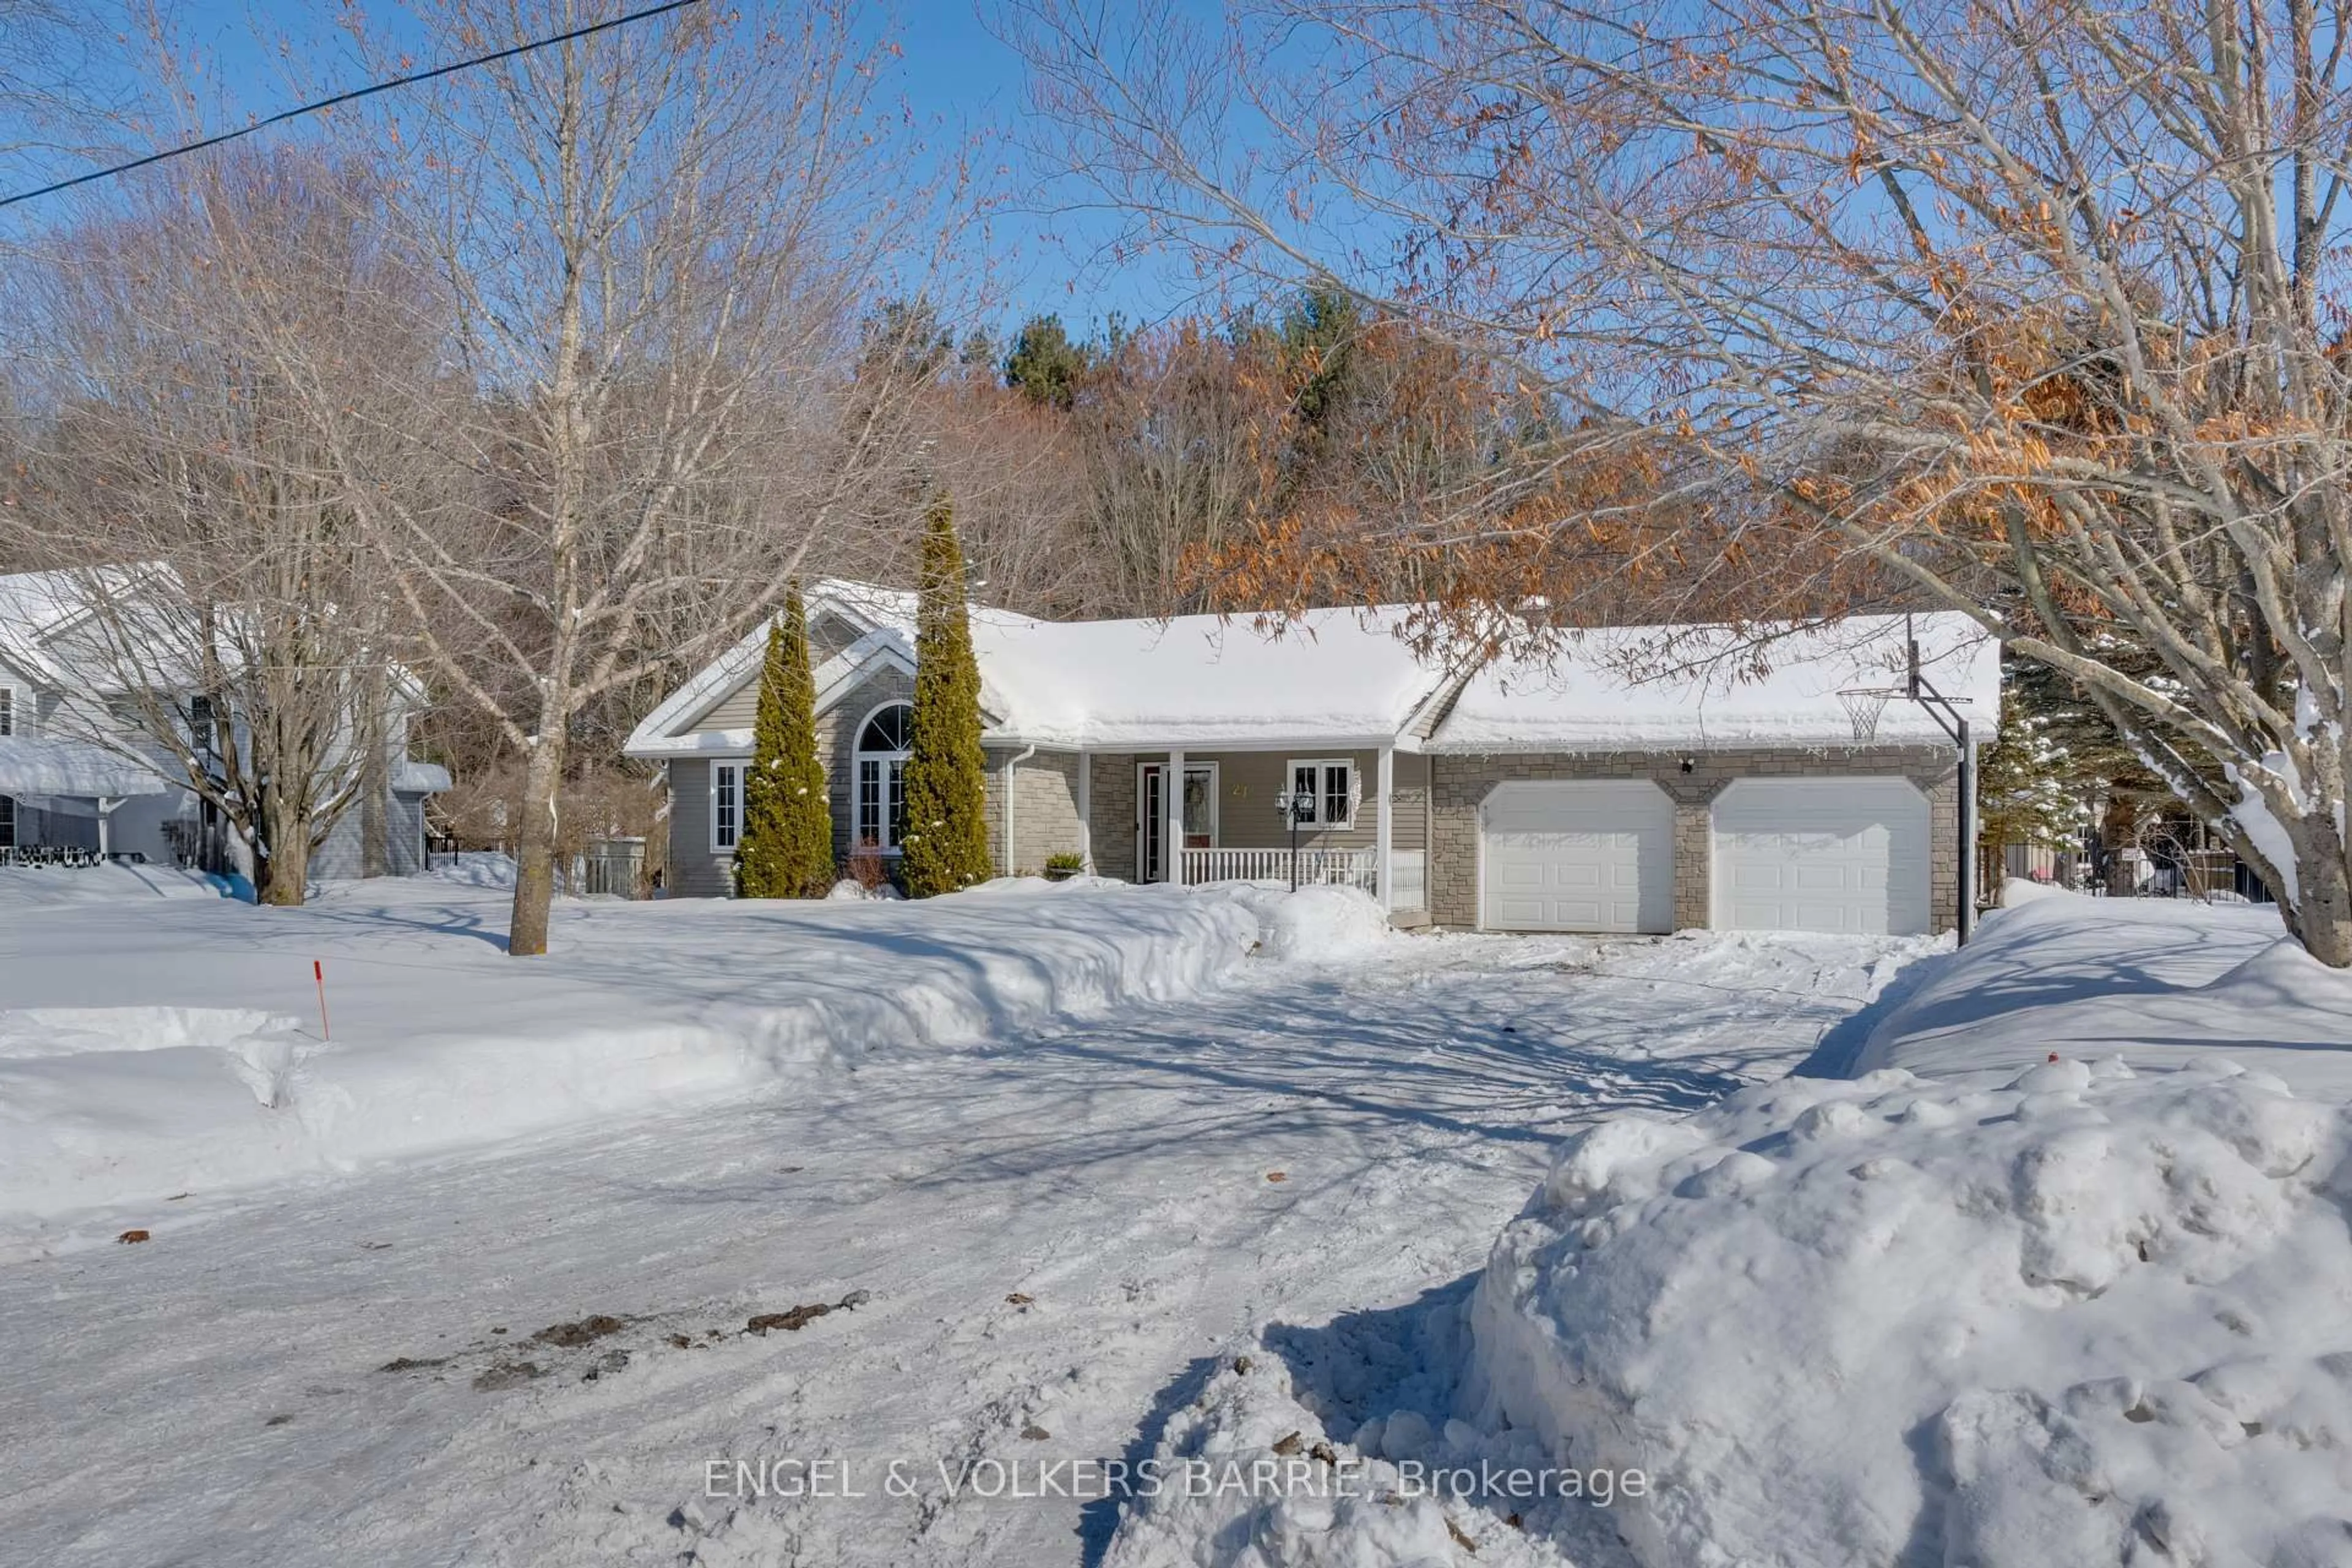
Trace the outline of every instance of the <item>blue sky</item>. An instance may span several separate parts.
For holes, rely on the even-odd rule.
[[[1010,166],[1005,186],[1019,195],[992,218],[989,265],[1000,331],[1034,310],[1055,310],[1078,332],[1116,312],[1132,323],[1154,321],[1189,307],[1196,293],[1186,269],[1170,260],[1109,264],[1100,254],[1117,228],[1110,215],[1069,210],[1070,193],[1024,163],[1013,139],[1000,133],[1018,129],[1024,100],[1023,61],[984,25],[980,5],[993,7],[993,0],[900,0],[893,33],[904,52],[891,89],[942,142],[973,132],[1000,134],[998,163]],[[369,76],[331,27],[336,0],[187,0],[179,10],[182,37],[214,64],[211,93],[218,96],[217,125],[275,112],[301,101],[304,85],[330,91],[363,84]],[[56,178],[85,166],[77,159],[41,158],[38,172]],[[298,64],[263,39],[301,38]],[[394,0],[368,7],[379,23],[395,19]],[[31,206],[17,215],[26,227],[40,227],[44,215]],[[8,171],[8,187],[30,183],[22,165]],[[421,47],[418,65],[439,63],[447,56]],[[61,204],[44,204],[58,219],[68,210]]]

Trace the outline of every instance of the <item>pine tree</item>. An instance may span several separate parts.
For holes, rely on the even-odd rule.
[[[2004,659],[1998,740],[1981,753],[1977,785],[1981,837],[1994,846],[2022,845],[2069,849],[2079,845],[2087,813],[2084,793],[2071,757],[2052,732],[2051,716],[2035,709],[2020,682],[2019,661]]]
[[[909,753],[903,773],[904,824],[901,869],[907,893],[919,898],[956,890],[984,880],[991,873],[985,812],[985,761],[981,740],[980,679],[971,637],[962,559],[948,500],[942,495],[929,511],[920,565],[915,691],[911,711]]]
[[[1003,381],[1034,404],[1066,413],[1074,409],[1079,384],[1090,367],[1090,354],[1083,345],[1071,342],[1058,315],[1048,314],[1034,317],[1023,325],[1003,366]]]
[[[829,891],[834,869],[831,819],[824,773],[817,754],[814,711],[814,695],[803,603],[795,585],[788,594],[783,615],[772,626],[759,689],[754,734],[754,757],[743,781],[743,822],[735,859],[739,893],[749,898],[814,898]]]

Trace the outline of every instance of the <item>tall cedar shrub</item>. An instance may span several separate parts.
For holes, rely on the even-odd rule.
[[[949,502],[942,495],[929,511],[920,568],[916,674],[909,750],[903,780],[905,819],[901,870],[907,893],[921,898],[967,888],[987,879],[992,872],[985,819],[985,762],[981,740],[980,679],[971,642],[964,584],[964,566]]]
[[[829,890],[834,872],[832,826],[824,777],[817,754],[814,686],[803,602],[796,586],[789,592],[782,618],[771,629],[759,689],[754,734],[755,754],[743,784],[743,822],[735,860],[739,893],[747,898],[816,898]]]

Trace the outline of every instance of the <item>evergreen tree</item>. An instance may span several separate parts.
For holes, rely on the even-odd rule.
[[[929,511],[920,565],[916,674],[909,752],[903,776],[904,823],[901,871],[908,895],[921,898],[972,886],[992,874],[985,816],[985,761],[981,740],[980,679],[971,637],[962,559],[948,500],[942,495]]]
[[[1089,367],[1090,358],[1086,348],[1071,341],[1058,315],[1048,314],[1033,318],[1022,326],[1003,366],[1003,382],[1035,404],[1068,413],[1075,405],[1078,384]]]
[[[2079,845],[2087,813],[2085,781],[2078,773],[2076,760],[2053,732],[2051,714],[2039,710],[2026,692],[2020,660],[2003,658],[1999,738],[1980,754],[1977,789],[1982,839],[1992,846],[2021,845],[2068,849]]]
[[[1355,388],[1357,344],[1367,325],[1361,307],[1349,296],[1328,289],[1311,289],[1302,292],[1282,320],[1281,339],[1284,356],[1299,380],[1295,404],[1305,425],[1318,432],[1329,423]]]
[[[814,695],[803,603],[796,586],[789,592],[782,616],[772,626],[759,689],[754,734],[755,755],[743,781],[743,821],[735,859],[739,894],[752,898],[815,898],[829,890],[834,870],[831,817],[824,774],[817,754],[814,710]]]

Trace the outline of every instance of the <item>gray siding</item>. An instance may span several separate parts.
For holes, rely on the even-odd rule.
[[[670,851],[666,891],[671,896],[730,897],[732,890],[732,850],[714,851],[709,841],[710,823],[709,760],[696,758],[673,760],[667,764],[670,787]]]
[[[392,792],[388,798],[385,826],[388,875],[411,876],[424,868],[425,799],[423,795]],[[312,854],[308,874],[320,880],[359,879],[362,874],[362,810],[355,803],[343,813],[325,839]]]
[[[751,730],[756,721],[758,681],[755,669],[754,678],[747,680],[724,698],[696,722],[691,732],[697,733]]]
[[[887,701],[912,699],[913,679],[894,666],[886,666],[838,696],[831,707],[815,717],[818,758],[826,776],[836,861],[845,861],[853,850],[855,758],[856,734],[869,714]]]
[[[863,635],[856,626],[839,615],[820,611],[809,626],[812,667],[820,668],[828,660],[856,642]]]
[[[751,730],[755,725],[761,666],[755,665],[746,679],[694,722],[690,732],[704,733]],[[810,628],[812,666],[818,668],[862,637],[855,626],[839,616],[821,613]]]

